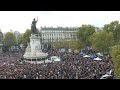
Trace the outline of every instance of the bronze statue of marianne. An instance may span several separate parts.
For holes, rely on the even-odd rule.
[[[32,34],[38,34],[38,31],[36,27],[36,24],[38,20],[38,19],[37,17],[37,21],[34,19],[36,18],[34,18],[31,25]]]

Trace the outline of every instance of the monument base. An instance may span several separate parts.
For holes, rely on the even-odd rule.
[[[27,47],[24,55],[23,56],[24,59],[29,61],[30,60],[42,60],[47,58],[48,54],[49,53],[43,53],[41,49],[41,44],[40,40],[41,36],[40,38],[39,34],[31,34],[30,38],[30,42]]]

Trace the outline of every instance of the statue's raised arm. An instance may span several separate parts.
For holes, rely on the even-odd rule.
[[[38,22],[38,18],[37,16],[37,20]]]

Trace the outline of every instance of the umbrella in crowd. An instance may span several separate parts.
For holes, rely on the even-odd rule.
[[[82,52],[80,52],[80,54],[85,54]]]
[[[98,57],[95,55],[91,55],[90,58],[93,59]]]
[[[88,58],[91,56],[88,55],[86,55],[82,57]]]
[[[92,59],[94,60],[103,60],[101,58],[97,57],[97,58]]]

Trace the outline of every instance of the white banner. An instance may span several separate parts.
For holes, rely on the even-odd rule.
[[[72,49],[68,49],[68,52],[72,52]]]
[[[61,52],[65,52],[65,49],[63,48],[62,47]]]

